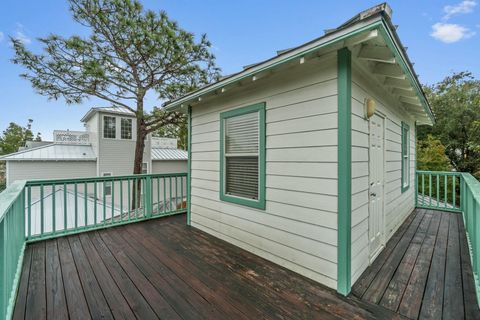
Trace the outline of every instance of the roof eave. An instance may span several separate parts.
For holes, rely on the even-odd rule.
[[[275,67],[296,58],[300,58],[308,53],[322,49],[335,44],[359,33],[378,28],[386,41],[393,54],[401,61],[400,65],[411,80],[410,81],[422,103],[423,108],[432,125],[436,120],[416,74],[403,46],[388,15],[380,12],[369,17],[331,32],[320,38],[288,51],[278,56],[257,64],[238,73],[234,74],[208,86],[199,89],[185,96],[172,101],[165,104],[165,109],[171,111],[184,111],[187,105],[202,96],[221,89],[236,82]]]
[[[294,59],[298,59],[305,55],[335,44],[346,39],[356,34],[374,29],[382,24],[382,17],[379,13],[371,16],[352,25],[350,25],[338,30],[327,34],[317,39],[307,43],[260,63],[256,64],[251,67],[223,79],[207,86],[194,91],[187,95],[172,101],[165,103],[164,108],[169,111],[177,111],[186,107],[186,103],[196,99],[202,96],[249,77],[253,77],[256,74],[278,66]]]

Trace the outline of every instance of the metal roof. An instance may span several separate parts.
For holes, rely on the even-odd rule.
[[[178,149],[156,148],[152,148],[151,151],[151,156],[153,161],[160,160],[184,160],[184,161],[188,160],[188,152],[184,150]]]
[[[96,161],[96,156],[91,145],[78,145],[56,144],[50,144],[48,145],[24,150],[0,157],[0,161],[50,161],[58,161],[62,160],[69,161]]]
[[[135,113],[131,110],[127,108],[123,107],[113,106],[111,107],[96,107],[92,108],[85,114],[81,120],[81,122],[85,122],[89,120],[95,113],[100,112],[113,114],[117,114],[135,117]]]

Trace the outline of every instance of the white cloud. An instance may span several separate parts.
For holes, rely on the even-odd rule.
[[[464,14],[473,12],[474,8],[477,4],[478,3],[474,0],[465,0],[455,5],[448,5],[443,8],[443,10],[445,14],[443,18],[445,20],[447,20],[453,16],[459,14]]]
[[[17,23],[17,26],[15,34],[13,37],[13,38],[18,40],[22,42],[22,43],[26,45],[31,43],[32,42],[30,38],[26,35],[24,26],[20,23]]]
[[[4,38],[4,33],[0,31],[0,42],[2,42]]]
[[[476,33],[467,28],[457,24],[441,23],[437,23],[432,26],[433,30],[431,34],[432,37],[445,43],[453,43],[465,39],[469,38],[475,35]]]
[[[23,31],[16,31],[14,38],[18,40],[24,44],[29,44],[31,43],[31,39],[27,36],[25,34]]]

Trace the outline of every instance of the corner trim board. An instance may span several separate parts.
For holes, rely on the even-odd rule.
[[[188,151],[188,157],[187,164],[188,162],[187,183],[187,225],[191,226],[191,164],[192,160],[191,159],[191,155],[192,155],[191,151],[192,125],[192,108],[190,105],[188,108],[188,147],[187,145]]]
[[[351,74],[351,53],[349,49],[345,47],[337,51],[337,66],[338,76],[337,80],[338,92],[338,199],[338,230],[337,235],[338,239],[337,284],[337,292],[345,296],[349,294],[351,290],[351,195],[352,197],[351,186],[352,177],[351,170],[351,120],[352,116],[351,111],[351,85],[352,81]]]

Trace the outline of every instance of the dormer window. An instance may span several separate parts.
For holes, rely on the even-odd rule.
[[[132,138],[132,119],[125,118],[121,118],[121,139],[131,140]]]
[[[115,139],[116,137],[116,118],[114,117],[108,116],[104,116],[103,121],[104,126],[103,127],[103,137],[106,138]]]

